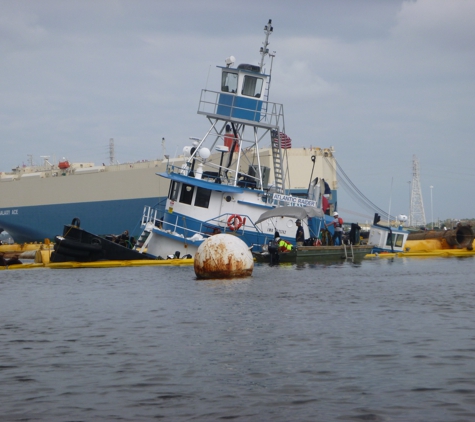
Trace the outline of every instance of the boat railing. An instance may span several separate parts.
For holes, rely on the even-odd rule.
[[[239,236],[243,236],[246,230],[251,230],[255,231],[257,238],[264,235],[248,215],[244,215],[236,216],[230,213],[225,213],[207,220],[201,222],[197,228],[187,227],[187,218],[182,215],[176,215],[173,221],[168,218],[166,222],[160,218],[160,210],[149,206],[145,206],[142,218],[142,226],[149,227],[149,229],[156,228],[172,234],[179,235],[191,240],[199,240],[216,234],[225,233],[230,233]]]
[[[142,226],[146,226],[147,224],[151,223],[158,226],[161,221],[161,219],[156,217],[159,212],[159,209],[148,206],[145,206],[144,209],[142,217],[141,224]]]
[[[260,188],[262,184],[260,181],[259,177],[253,176],[243,171],[239,171],[235,178],[236,170],[232,168],[228,168],[223,165],[214,165],[207,163],[206,169],[199,174],[197,178],[197,169],[192,170],[191,166],[186,163],[179,165],[168,163],[166,169],[167,174],[177,174],[185,176],[193,177],[212,182],[213,183],[218,183],[224,185],[254,188]]]
[[[168,221],[163,223],[162,230],[169,231],[172,233],[182,233],[184,237],[191,238],[196,235],[199,235],[203,237],[209,237],[215,234],[226,233],[231,233],[239,236],[240,235],[244,234],[245,229],[251,225],[255,226],[249,218],[248,216],[240,216],[242,226],[238,221],[235,226],[227,223],[233,214],[229,213],[225,213],[207,220],[200,223],[198,228],[194,229],[187,226],[187,217],[177,215],[174,222]],[[236,227],[233,229],[230,227]],[[247,224],[249,222],[252,224]]]
[[[166,170],[167,174],[177,174],[185,176],[193,177],[197,177],[197,169],[192,170],[191,165],[186,162],[180,165],[177,165],[170,163],[167,164]],[[219,177],[219,172],[215,172],[203,171],[198,178],[203,179],[213,179],[213,180]],[[227,169],[223,166],[221,166],[222,172],[221,172],[224,176],[224,173]],[[226,184],[226,180],[223,176],[223,184]],[[206,164],[209,166],[209,163]]]
[[[283,125],[283,105],[278,103],[274,103],[257,99],[252,99],[242,102],[237,100],[244,98],[233,95],[229,97],[233,100],[229,103],[223,103],[222,99],[222,95],[230,95],[222,92],[203,89],[201,93],[198,111],[198,114],[210,115],[214,117],[227,119],[233,116],[238,122],[240,119],[253,121],[254,125],[258,126],[275,128]],[[261,105],[265,103],[265,108]]]

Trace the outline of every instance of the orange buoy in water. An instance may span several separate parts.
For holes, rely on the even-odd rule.
[[[196,276],[201,279],[234,278],[247,277],[251,275],[254,267],[254,262],[252,254],[247,245],[240,239],[234,235],[226,234],[217,234],[206,239],[199,247],[195,255],[194,264],[194,268]]]

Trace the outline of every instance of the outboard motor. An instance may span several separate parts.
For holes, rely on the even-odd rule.
[[[270,240],[268,244],[268,250],[270,257],[270,263],[271,265],[275,265],[280,263],[279,253],[278,244],[274,241],[276,240]]]

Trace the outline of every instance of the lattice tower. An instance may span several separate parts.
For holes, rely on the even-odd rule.
[[[115,163],[115,154],[114,139],[112,138],[110,138],[109,145],[109,153],[110,165],[116,164]]]
[[[410,213],[409,226],[413,227],[426,226],[426,221],[424,208],[422,195],[420,182],[419,167],[419,162],[416,156],[413,154],[413,172],[412,185],[410,207]]]

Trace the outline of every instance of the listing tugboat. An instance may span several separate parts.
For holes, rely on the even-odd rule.
[[[51,253],[50,262],[54,263],[65,262],[87,262],[117,260],[136,260],[157,259],[146,253],[140,253],[132,248],[132,243],[126,231],[121,236],[107,238],[98,236],[85,230],[80,227],[80,219],[74,218],[71,224],[64,226],[63,235],[55,237],[54,251]]]
[[[381,217],[376,213],[371,227],[369,232],[368,245],[372,245],[372,253],[397,253],[404,252],[406,243],[410,234],[410,232],[404,229],[402,225],[407,220],[407,216],[403,215],[399,215],[397,218],[400,224],[396,227],[392,227],[389,225],[385,225],[379,224]]]
[[[194,144],[183,149],[184,164],[167,163],[167,172],[157,174],[170,181],[169,193],[165,205],[160,207],[146,207],[142,217],[141,228],[142,232],[135,247],[139,251],[147,249],[148,253],[157,257],[165,257],[176,250],[182,255],[188,254],[195,255],[200,245],[211,236],[222,233],[239,237],[255,252],[273,238],[276,230],[289,242],[295,242],[295,216],[280,214],[260,223],[256,222],[263,212],[285,206],[294,208],[309,207],[316,211],[312,218],[302,217],[305,238],[316,237],[325,223],[325,216],[321,210],[323,179],[316,178],[311,184],[305,197],[292,196],[288,188],[290,179],[287,153],[291,145],[291,138],[286,134],[284,118],[283,104],[269,102],[270,73],[264,72],[264,58],[269,55],[268,40],[274,29],[270,19],[264,28],[265,40],[260,50],[261,58],[259,65],[243,64],[233,67],[235,59],[232,55],[224,61],[227,66],[218,66],[221,70],[220,91],[202,90],[197,113],[207,118],[211,125],[203,138],[192,138]],[[271,143],[273,173],[261,163],[260,151]],[[321,158],[331,159],[333,150],[325,149]],[[220,152],[219,161],[214,161],[211,156],[212,150]]]

